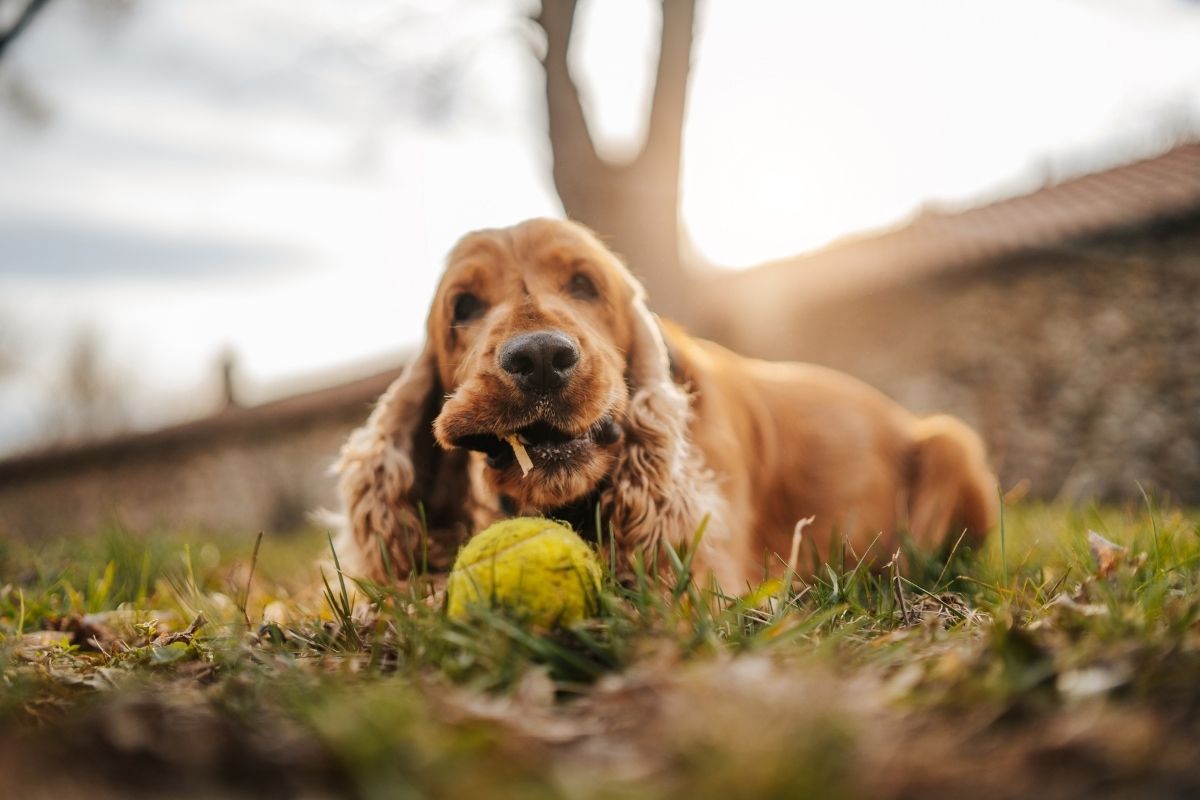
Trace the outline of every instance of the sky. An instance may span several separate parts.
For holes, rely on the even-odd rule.
[[[551,183],[536,41],[527,3],[460,0],[209,0],[143,0],[114,15],[111,0],[55,0],[0,64],[0,97],[27,96],[32,115],[0,100],[0,349],[0,452],[30,446],[44,438],[64,353],[81,331],[94,331],[107,364],[129,382],[134,424],[146,428],[213,408],[217,355],[232,351],[247,399],[262,400],[334,370],[369,372],[417,341],[444,254],[469,229],[562,213]],[[698,20],[685,133],[681,219],[701,258],[734,269],[820,247],[849,234],[896,225],[927,205],[960,206],[1030,190],[1048,178],[1099,168],[1163,149],[1170,133],[1200,121],[1200,6],[1176,0],[842,0],[828,3],[708,0]],[[580,9],[572,63],[600,149],[614,159],[630,155],[643,133],[656,50],[657,16],[648,0],[585,0]]]

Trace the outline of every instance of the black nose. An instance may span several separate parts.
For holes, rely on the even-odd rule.
[[[578,347],[568,335],[560,331],[548,330],[517,335],[504,344],[499,353],[499,365],[514,377],[521,388],[530,391],[543,391],[560,389],[565,385],[580,356]]]

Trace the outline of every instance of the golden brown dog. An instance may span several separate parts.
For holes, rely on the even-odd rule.
[[[979,438],[959,420],[944,416],[918,419],[878,392],[853,378],[818,366],[750,360],[657,321],[645,306],[642,289],[617,258],[586,229],[570,222],[535,219],[510,228],[470,233],[453,248],[429,316],[425,349],[382,396],[366,424],[351,435],[337,464],[347,525],[338,549],[357,572],[379,580],[407,573],[423,560],[444,570],[462,541],[499,517],[518,514],[565,518],[586,534],[599,518],[627,564],[639,548],[649,555],[661,540],[678,547],[691,541],[706,515],[709,521],[694,563],[732,593],[785,567],[797,520],[815,517],[807,533],[823,559],[839,534],[858,555],[888,556],[903,532],[930,549],[964,533],[976,543],[993,524],[998,498]],[[533,467],[526,475],[516,455],[527,453]]]

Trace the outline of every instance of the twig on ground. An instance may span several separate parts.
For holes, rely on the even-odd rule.
[[[163,634],[156,638],[152,644],[159,647],[167,646],[179,642],[190,644],[198,631],[208,622],[202,612],[197,615],[188,628],[180,632]]]
[[[260,547],[263,537],[263,532],[259,531],[252,554],[252,557],[244,591],[240,600],[239,607],[248,630],[251,626],[251,622],[248,615],[247,608],[249,595],[258,557]]]

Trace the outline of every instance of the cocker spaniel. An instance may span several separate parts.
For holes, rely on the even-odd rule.
[[[535,218],[513,227],[469,233],[451,252],[427,321],[427,339],[420,354],[384,393],[364,426],[351,434],[336,465],[347,524],[338,548],[346,568],[381,582],[419,567],[446,570],[461,543],[495,519],[515,515],[540,515],[569,521],[585,536],[611,532],[623,566],[638,552],[664,554],[658,545],[687,546],[708,517],[693,563],[698,577],[714,579],[732,594],[786,568],[798,520],[813,517],[805,533],[824,560],[839,536],[856,555],[890,556],[904,530],[920,545],[933,549],[961,536],[977,544],[995,521],[996,487],[979,437],[951,416],[916,417],[861,381],[816,365],[750,360],[658,320],[646,307],[643,290],[619,260],[589,230],[570,222]]]

